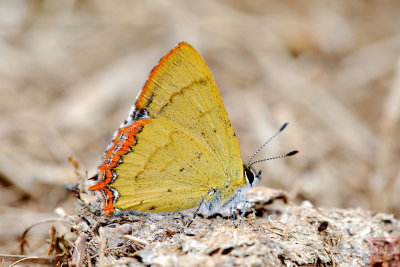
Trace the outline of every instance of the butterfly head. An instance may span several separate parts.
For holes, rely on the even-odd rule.
[[[254,187],[258,182],[261,178],[261,170],[257,172],[257,171],[253,170],[255,169],[246,165],[244,165],[244,175],[246,179],[247,184],[251,187]]]

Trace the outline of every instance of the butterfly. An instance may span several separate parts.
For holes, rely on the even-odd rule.
[[[107,215],[128,211],[135,213],[161,213],[185,210],[197,207],[193,220],[201,208],[205,215],[215,214],[221,207],[232,207],[234,213],[239,202],[247,203],[247,191],[261,179],[261,171],[257,172],[250,166],[254,163],[243,164],[237,139],[229,118],[216,85],[206,64],[197,51],[189,43],[181,42],[161,59],[151,72],[128,117],[120,126],[106,150],[97,174],[97,183],[88,188],[97,192],[102,203],[102,211]],[[280,130],[286,127],[286,123]]]

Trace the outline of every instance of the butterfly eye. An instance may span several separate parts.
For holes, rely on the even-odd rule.
[[[252,186],[255,178],[254,172],[249,168],[245,167],[245,171],[244,169],[246,179],[248,184],[251,186]]]
[[[254,181],[254,177],[255,178],[254,174],[251,170],[247,170],[246,172],[247,178],[251,186]]]
[[[248,166],[244,165],[244,174],[246,178],[247,182],[247,184],[251,186],[252,187],[256,185],[260,179],[261,177],[261,170],[256,174],[253,168],[249,168]]]

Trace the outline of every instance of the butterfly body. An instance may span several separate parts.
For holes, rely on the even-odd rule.
[[[150,212],[170,212],[194,208],[203,203],[203,209],[210,214],[214,213],[222,206],[227,206],[246,198],[248,189],[256,183],[260,177],[242,163],[238,141],[215,83],[205,62],[193,47],[186,43],[181,43],[163,57],[151,73],[143,89],[139,94],[127,120],[121,125],[103,156],[103,161],[98,170],[97,183],[89,188],[98,192],[103,204],[103,211],[107,216],[118,211]]]

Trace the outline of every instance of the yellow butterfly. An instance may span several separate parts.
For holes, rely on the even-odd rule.
[[[243,164],[237,139],[214,80],[205,62],[195,49],[187,43],[182,42],[164,56],[152,71],[143,89],[139,94],[127,120],[122,124],[104,153],[103,160],[98,170],[97,183],[89,188],[98,193],[102,202],[103,211],[107,216],[119,211],[128,211],[154,213],[179,211],[198,207],[194,217],[202,206],[205,214],[214,214],[221,206],[235,206],[240,202],[247,202],[247,191],[259,181],[261,172],[256,173],[251,167]]]

